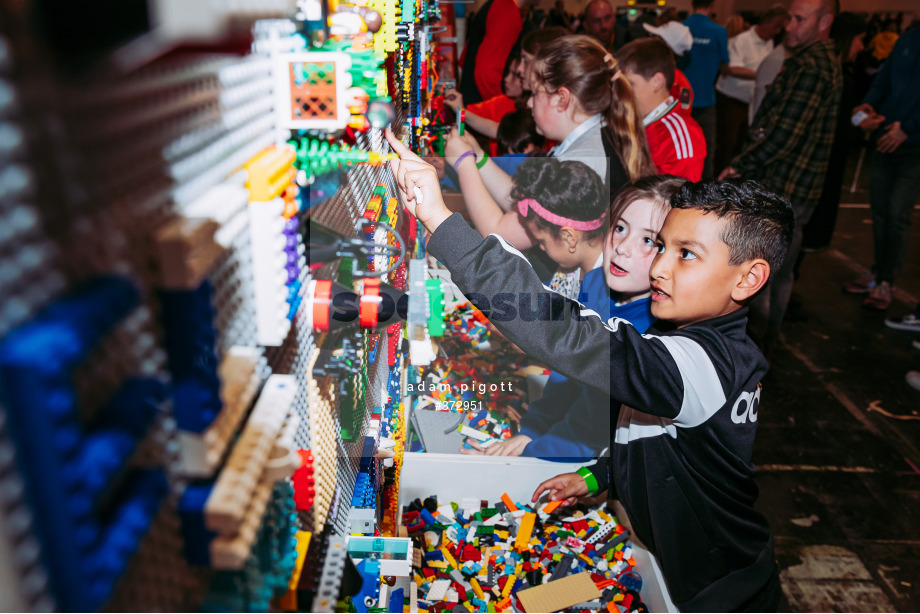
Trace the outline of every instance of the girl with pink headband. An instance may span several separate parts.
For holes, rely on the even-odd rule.
[[[578,289],[585,273],[601,265],[604,238],[607,231],[607,215],[608,203],[607,192],[599,176],[584,163],[577,161],[563,161],[553,158],[531,158],[522,163],[513,178],[511,196],[522,225],[533,240],[560,268],[549,282],[550,288],[569,298],[577,299]]]

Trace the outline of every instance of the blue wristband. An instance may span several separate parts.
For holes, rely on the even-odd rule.
[[[460,155],[453,165],[455,172],[459,172],[458,169],[460,163],[466,158],[472,155],[475,161],[478,158],[473,150],[470,150]]]

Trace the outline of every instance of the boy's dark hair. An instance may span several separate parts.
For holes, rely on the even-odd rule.
[[[670,90],[673,85],[675,77],[676,63],[672,50],[662,39],[655,37],[648,37],[635,40],[625,45],[614,56],[622,70],[634,73],[649,81],[657,73],[661,73],[665,80],[666,89]]]
[[[518,168],[514,175],[511,196],[515,203],[524,199],[534,199],[544,208],[557,215],[577,221],[591,221],[606,217],[609,193],[603,182],[596,172],[582,162],[572,160],[564,161],[550,157],[540,157],[526,159]],[[552,237],[559,238],[561,227],[550,223],[534,213],[531,209],[525,219],[533,221],[541,228],[551,233]],[[603,223],[596,229],[584,232],[585,241],[604,237],[607,231],[607,224]]]
[[[533,145],[539,149],[544,146],[545,138],[536,132],[536,125],[530,109],[519,109],[505,115],[500,121],[497,130],[497,140],[499,153],[524,153],[528,145]]]
[[[792,239],[794,226],[794,215],[789,199],[768,190],[757,181],[730,179],[722,182],[713,180],[685,183],[672,199],[672,207],[679,209],[696,209],[707,213],[712,212],[720,218],[728,217],[728,223],[720,238],[729,246],[729,265],[736,266],[751,259],[762,258],[770,265],[771,275],[781,267]]]
[[[715,0],[692,0],[692,7],[694,10],[702,8],[707,8],[713,5]]]

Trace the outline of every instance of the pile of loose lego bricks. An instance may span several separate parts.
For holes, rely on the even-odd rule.
[[[445,411],[458,411],[464,407],[463,402],[482,401],[466,414],[484,430],[494,432],[493,437],[505,440],[513,434],[510,424],[527,410],[527,372],[534,369],[534,361],[500,338],[490,342],[490,332],[484,323],[488,321],[480,311],[468,303],[458,305],[448,316],[446,333],[440,342],[439,357],[428,366],[423,376],[427,392],[420,395],[416,409],[432,409]],[[483,423],[480,409],[491,410]],[[471,422],[471,428],[479,428]]]
[[[588,509],[582,506],[557,510],[559,501],[530,506],[514,502],[504,495],[492,508],[484,508],[485,501],[463,499],[460,504],[440,505],[434,497],[413,501],[403,514],[402,521],[416,545],[424,554],[416,559],[414,582],[418,590],[418,612],[452,612],[459,607],[471,612],[539,611],[610,612],[647,612],[639,596],[642,580],[636,571],[631,547],[627,542],[630,533],[601,507]]]

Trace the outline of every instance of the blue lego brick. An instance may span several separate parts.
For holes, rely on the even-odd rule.
[[[362,586],[360,591],[352,597],[352,602],[356,612],[361,613],[368,612],[369,608],[377,606],[377,602],[379,598],[380,576],[380,562],[376,559],[369,558],[360,560],[356,567],[362,578]]]
[[[365,436],[362,449],[360,462],[359,463],[359,470],[366,473],[375,459],[377,444],[376,440],[373,437]]]
[[[401,587],[391,592],[387,609],[390,612],[402,612],[404,607],[404,591]]]
[[[426,509],[422,509],[420,512],[420,516],[424,521],[427,526],[432,525],[436,523],[434,516]]]
[[[128,486],[120,492],[110,521],[103,526],[98,546],[90,559],[90,573],[96,577],[90,585],[92,602],[102,603],[107,598],[150,525],[159,509],[160,503],[167,492],[168,486],[165,475],[159,470],[148,470],[131,473],[126,480]]]
[[[184,548],[187,561],[192,565],[210,566],[210,543],[217,534],[205,527],[204,508],[213,488],[213,482],[207,483],[190,485],[186,488],[178,505],[178,510],[181,521],[181,528],[184,544]]]
[[[127,380],[99,414],[97,422],[108,427],[124,430],[139,438],[144,435],[155,417],[159,408],[169,395],[169,388],[165,383],[157,379],[147,378],[134,378]]]
[[[138,291],[130,281],[119,277],[104,277],[87,284],[80,293],[56,302],[45,309],[33,320],[13,330],[4,338],[0,352],[0,364],[5,369],[27,369],[39,375],[57,376],[61,371],[71,368],[82,360],[101,337],[136,307],[139,301]]]
[[[158,471],[124,473],[124,463],[151,422],[167,390],[156,380],[127,380],[90,429],[79,423],[72,371],[87,356],[102,337],[138,304],[140,294],[129,280],[117,277],[100,277],[85,285],[80,292],[55,302],[29,322],[10,332],[0,343],[0,393],[8,410],[8,421],[22,472],[53,594],[62,610],[89,611],[99,609],[111,592],[155,514],[167,489],[165,477]]]
[[[172,375],[174,414],[178,428],[200,434],[211,424],[221,410],[220,391],[220,381],[218,375],[218,359],[216,351],[217,336],[214,326],[214,310],[211,302],[212,288],[209,282],[205,281],[197,289],[189,291],[161,291],[160,296],[165,334],[165,343],[170,371]]]
[[[373,487],[373,483],[369,474],[365,473],[359,473],[356,477],[355,487],[351,503],[351,506],[361,508],[376,507],[376,492]]]

